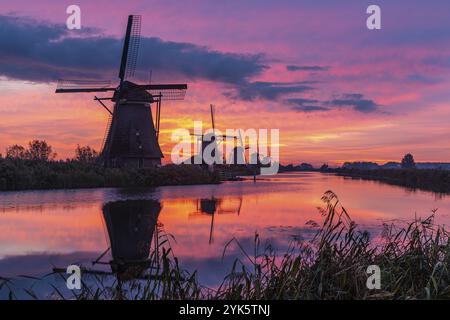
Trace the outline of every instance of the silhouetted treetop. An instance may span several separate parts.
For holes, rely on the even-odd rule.
[[[75,160],[76,160],[83,163],[94,163],[98,157],[99,156],[98,152],[89,146],[83,146],[77,145],[77,147],[75,150]]]
[[[408,153],[403,158],[401,162],[401,167],[404,169],[413,169],[416,167],[414,159],[412,154]]]

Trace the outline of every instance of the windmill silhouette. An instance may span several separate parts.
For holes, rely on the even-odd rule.
[[[129,15],[119,71],[119,84],[115,87],[111,87],[109,81],[77,80],[59,80],[56,93],[114,92],[112,97],[106,97],[100,98],[94,95],[94,100],[100,103],[110,114],[101,153],[101,159],[106,167],[134,166],[139,167],[152,167],[160,165],[163,155],[158,142],[160,129],[161,102],[167,100],[183,100],[187,89],[187,84],[137,84],[125,79],[134,76],[140,40],[141,16]],[[107,107],[102,101],[109,100],[115,104],[113,109]],[[151,108],[151,103],[156,103],[155,122],[153,118]]]
[[[239,157],[239,162],[232,162],[235,164],[239,163],[240,164],[245,163],[245,158],[244,151],[249,147],[243,147],[237,146],[237,142],[238,136],[233,136],[221,134],[217,134],[215,123],[216,123],[215,108],[214,104],[210,104],[210,108],[211,124],[212,131],[205,134],[199,134],[191,133],[191,136],[196,137],[197,141],[196,142],[197,144],[201,144],[201,151],[190,160],[194,163],[198,163],[205,164],[203,157],[206,148],[209,147],[212,149],[211,156],[215,159],[224,155],[216,154],[217,146],[228,139],[233,139],[235,147],[232,152],[233,152],[232,159],[238,159]],[[242,145],[242,138],[239,130],[239,137]],[[196,161],[195,158],[199,158]]]
[[[235,145],[235,146],[232,151],[230,157],[232,160],[232,164],[239,165],[246,165],[247,163],[246,154],[245,156],[246,151],[250,148],[248,145],[244,145],[244,142],[242,137],[241,130],[239,130],[239,137],[240,145]]]

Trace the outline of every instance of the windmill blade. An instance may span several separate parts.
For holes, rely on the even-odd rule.
[[[213,132],[215,131],[214,113],[214,108],[213,104],[210,104],[211,118],[211,120]]]
[[[183,100],[185,96],[187,88],[187,84],[148,84],[146,85],[139,85],[139,87],[147,91],[155,97],[159,97],[162,100]]]
[[[130,40],[129,45],[129,49],[126,68],[125,76],[126,78],[133,77],[135,72],[138,54],[140,42],[141,26],[141,16],[135,15],[134,14],[132,23]]]
[[[242,136],[240,128],[239,130],[239,137],[241,146],[244,147]]]
[[[197,137],[197,140],[202,140],[204,135],[202,134],[200,134],[190,133],[190,136],[193,137]]]
[[[239,132],[239,137],[241,146],[246,150],[247,150],[251,147],[247,145],[248,146],[245,146],[242,138],[241,131],[240,129]]]
[[[217,134],[214,136],[218,137],[222,137],[224,139],[228,138],[237,139],[237,138],[236,136],[224,135],[217,135]]]
[[[237,137],[235,136],[224,135],[220,135],[214,134],[215,137],[220,137],[224,139],[228,138],[237,139]],[[190,136],[194,136],[201,137],[205,136],[205,134],[200,134],[190,133]]]
[[[244,143],[241,132],[241,129],[239,129],[239,137],[241,146],[244,150],[243,152],[244,160],[245,164],[247,164],[247,159],[246,155],[245,150],[248,150],[250,148],[249,146],[245,146]],[[242,199],[241,200],[242,202]],[[240,209],[239,210],[240,212]],[[238,214],[239,216],[239,213]]]
[[[129,15],[128,20],[122,55],[119,74],[120,83],[122,84],[126,75],[134,74],[135,64],[136,66],[137,54],[140,40],[141,16],[133,15]]]
[[[66,80],[60,79],[57,84],[56,93],[85,92],[99,92],[114,91],[116,88],[110,87],[111,83],[110,81],[98,80]]]

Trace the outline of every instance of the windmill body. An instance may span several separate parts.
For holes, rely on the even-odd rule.
[[[107,167],[127,166],[150,167],[160,165],[163,155],[157,140],[157,132],[155,128],[150,105],[153,99],[152,95],[132,82],[125,81],[120,96],[116,98],[115,106],[110,128],[107,133],[105,144],[102,153],[102,157]]]
[[[236,140],[237,137],[235,136],[220,135],[216,133],[215,126],[215,107],[211,103],[210,107],[212,131],[204,134],[199,135],[195,134],[190,134],[193,136],[199,137],[201,142],[201,151],[196,155],[191,158],[191,163],[198,164],[207,165],[205,164],[213,165],[221,162],[222,155],[218,147],[219,144],[227,139],[232,139]],[[206,163],[204,159],[205,155],[210,156],[214,160],[212,164]]]
[[[119,73],[120,81],[118,87],[111,87],[103,81],[71,80],[60,80],[55,93],[102,92],[114,92],[112,97],[99,98],[95,96],[94,100],[98,101],[111,115],[111,120],[107,129],[101,154],[101,159],[106,167],[122,167],[126,166],[141,167],[154,167],[160,165],[163,155],[158,142],[159,134],[161,107],[162,101],[171,100],[183,100],[187,88],[187,84],[136,84],[125,79],[133,75],[136,64],[140,38],[141,16],[129,15]],[[109,100],[114,103],[114,107],[111,111],[102,101]],[[151,104],[156,105],[155,120],[152,116]]]

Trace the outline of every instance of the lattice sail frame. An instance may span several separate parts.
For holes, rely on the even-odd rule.
[[[125,78],[133,77],[135,72],[136,67],[139,48],[140,44],[141,24],[141,15],[132,15],[132,22],[130,38],[126,67]]]
[[[136,69],[139,48],[140,44],[141,22],[141,15],[130,15],[128,18],[127,28],[119,73],[120,85],[117,87],[111,87],[111,81],[103,80],[77,80],[73,79],[69,80],[63,79],[58,80],[56,93],[96,92],[120,91],[124,80],[129,77],[133,77]],[[137,86],[151,94],[157,101],[184,100],[187,88],[187,84],[137,84]]]
[[[156,90],[145,90],[148,92],[156,99],[160,99],[159,98],[163,101],[178,100],[184,100],[186,92],[186,89],[170,89],[158,90],[154,89]]]
[[[86,89],[97,88],[106,89],[111,88],[111,81],[109,80],[85,80],[65,79],[59,79],[57,82],[57,89]]]

